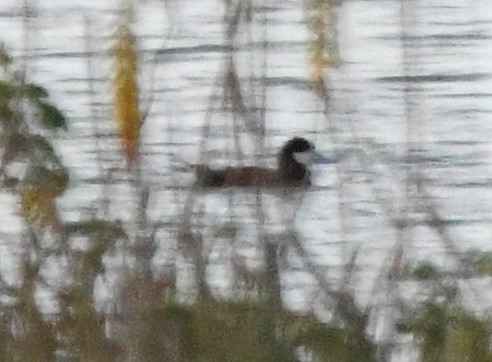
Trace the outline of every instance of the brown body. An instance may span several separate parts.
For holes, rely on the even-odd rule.
[[[205,165],[196,166],[196,177],[198,185],[205,187],[297,187],[305,185],[310,185],[310,173],[306,166],[296,161],[294,154],[301,152],[305,152],[314,150],[314,145],[302,138],[297,137],[290,140],[283,146],[278,158],[278,165],[277,169],[263,168],[255,166],[235,167],[228,167],[221,169],[214,170]]]
[[[310,183],[308,170],[300,177],[291,172],[278,172],[281,170],[270,169],[253,166],[239,167],[229,167],[217,170],[213,170],[206,166],[198,166],[196,172],[198,184],[204,187],[294,187],[311,184]]]

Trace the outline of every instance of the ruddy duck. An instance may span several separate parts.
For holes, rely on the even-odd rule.
[[[335,162],[327,158],[316,153],[314,144],[303,138],[296,137],[289,140],[282,148],[278,157],[278,165],[277,169],[263,168],[255,166],[237,167],[227,167],[223,169],[214,170],[204,165],[200,165],[196,167],[196,176],[197,184],[203,187],[292,187],[307,186],[311,184],[311,173],[308,167],[315,162],[328,163]]]

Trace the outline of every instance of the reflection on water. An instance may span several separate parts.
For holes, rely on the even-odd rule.
[[[307,45],[308,36],[301,7],[294,1],[277,2],[261,10],[268,18],[266,133],[267,164],[274,162],[274,153],[284,140],[297,133],[313,139],[321,151],[344,156],[338,166],[324,165],[316,168],[316,186],[305,196],[296,216],[296,226],[315,262],[326,267],[335,282],[354,247],[359,249],[357,295],[363,304],[370,302],[373,285],[399,238],[389,219],[405,212],[416,226],[405,237],[405,252],[408,258],[430,259],[442,266],[449,262],[441,237],[425,226],[426,211],[404,205],[419,192],[406,187],[409,173],[425,177],[428,196],[434,201],[459,249],[489,248],[492,207],[492,172],[490,161],[492,155],[491,90],[492,59],[492,10],[487,0],[415,0],[402,9],[399,1],[351,1],[343,1],[337,12],[341,67],[329,71],[331,105],[328,122],[322,114],[323,109],[310,90]],[[167,2],[147,1],[138,8],[136,26],[144,61],[141,74],[143,93],[153,93],[153,106],[143,130],[144,176],[153,193],[149,214],[162,225],[171,225],[182,212],[186,188],[193,181],[189,171],[174,172],[199,159],[199,144],[211,94],[216,90],[216,78],[229,48],[224,43],[222,2],[207,1],[202,7],[192,0]],[[70,117],[70,130],[56,142],[67,165],[71,167],[72,185],[61,201],[67,219],[79,218],[81,210],[93,208],[102,191],[98,156],[105,169],[122,166],[111,118],[111,38],[118,1],[81,1],[57,2],[40,0],[30,25],[35,29],[28,41],[29,74],[50,90],[55,101]],[[256,217],[246,205],[255,203],[255,196],[239,193],[233,198],[235,213],[231,216],[229,193],[216,192],[200,196],[207,223],[228,217],[239,226],[240,237],[247,241],[244,254],[252,258],[259,256],[252,243]],[[231,114],[217,110],[213,117],[208,146],[216,165],[224,165],[236,159],[232,146]],[[263,50],[263,34],[255,28],[236,45],[239,77],[249,77],[251,90],[262,77],[259,68],[264,59],[250,55]],[[22,1],[4,0],[0,16],[0,34],[14,55],[23,55]],[[131,220],[134,201],[123,170],[114,174],[109,191],[117,200],[109,206],[114,219]],[[284,282],[292,308],[304,308],[309,303],[304,297],[312,291],[311,280],[297,271],[295,256],[291,256]],[[263,195],[267,230],[276,233],[282,229],[283,204],[293,209],[300,205],[277,195]],[[91,99],[87,79],[86,19],[90,19],[90,35],[97,39],[92,43],[96,97]],[[1,233],[16,232],[13,201],[2,195],[2,219]],[[253,141],[244,133],[244,152],[253,160]],[[97,114],[91,114],[90,102],[97,104]],[[94,122],[100,136],[97,144],[94,138]],[[162,231],[163,241],[170,231]],[[212,276],[221,274],[219,266]],[[362,164],[357,153],[364,155]],[[220,261],[220,250],[214,256]]]

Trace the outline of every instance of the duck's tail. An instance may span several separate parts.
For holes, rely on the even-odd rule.
[[[197,185],[204,187],[219,187],[224,185],[225,181],[225,176],[223,171],[210,169],[207,165],[196,165],[195,168],[196,181]]]

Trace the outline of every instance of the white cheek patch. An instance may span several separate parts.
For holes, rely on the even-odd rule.
[[[311,149],[307,151],[301,152],[297,152],[293,153],[293,158],[298,162],[303,165],[308,166],[312,165],[314,161],[314,155]]]

